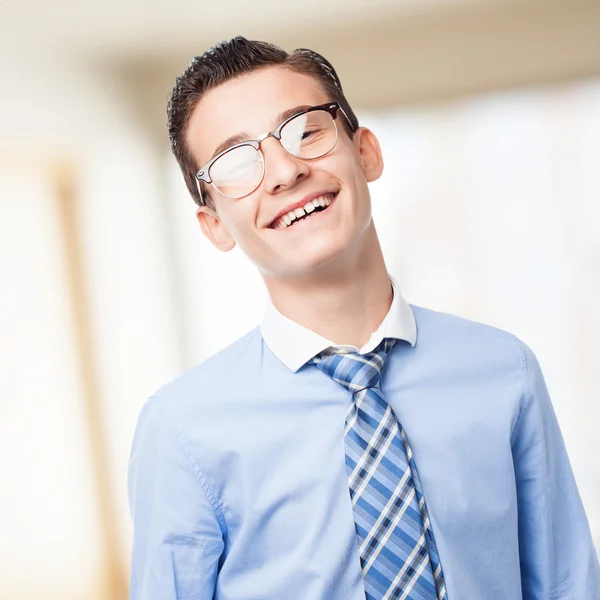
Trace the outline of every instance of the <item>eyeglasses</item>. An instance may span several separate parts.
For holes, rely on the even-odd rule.
[[[219,193],[230,199],[239,199],[249,194],[258,188],[263,179],[265,168],[264,156],[260,147],[263,141],[269,137],[275,137],[287,152],[296,157],[305,160],[313,160],[323,157],[335,147],[338,137],[338,129],[336,123],[338,112],[342,113],[348,122],[353,133],[355,128],[338,102],[332,102],[303,110],[289,117],[279,124],[274,131],[262,134],[257,140],[250,140],[234,145],[219,153],[203,166],[195,176],[202,205],[203,197],[201,187],[201,182],[212,185]]]

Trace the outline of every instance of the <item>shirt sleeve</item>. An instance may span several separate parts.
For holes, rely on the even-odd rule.
[[[512,447],[517,489],[519,544],[523,600],[581,600],[600,599],[600,571],[587,519],[574,478],[560,430],[539,364],[531,349],[519,341],[525,389],[519,414],[512,437]]]
[[[213,600],[219,561],[224,547],[225,525],[222,513],[183,434],[172,422],[164,409],[154,397],[145,404],[140,414],[131,450],[128,473],[128,486],[130,509],[133,522],[133,543],[130,586],[130,600]]]

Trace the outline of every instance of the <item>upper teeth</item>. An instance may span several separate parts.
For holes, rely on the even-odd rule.
[[[314,211],[316,207],[327,207],[331,204],[332,200],[328,197],[321,196],[309,202],[301,208],[298,208],[280,217],[273,226],[275,228],[285,228],[292,224],[294,221],[303,216]]]

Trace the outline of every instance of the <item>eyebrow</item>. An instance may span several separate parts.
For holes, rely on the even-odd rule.
[[[234,145],[252,139],[250,135],[244,132],[239,133],[229,137],[220,144],[214,151],[211,157],[211,159],[225,150]],[[311,108],[311,105],[299,105],[285,110],[278,115],[276,120],[278,125],[293,115],[306,109]]]

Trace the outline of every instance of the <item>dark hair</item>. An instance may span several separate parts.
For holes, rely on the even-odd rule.
[[[187,187],[192,197],[197,204],[201,203],[196,185],[195,174],[200,167],[196,164],[186,144],[185,138],[190,117],[197,104],[204,93],[228,80],[264,67],[275,65],[283,65],[296,72],[310,75],[316,79],[330,96],[329,100],[339,102],[354,127],[358,128],[358,120],[345,98],[340,81],[332,65],[321,55],[308,49],[298,49],[289,54],[275,45],[258,41],[250,41],[242,37],[237,37],[227,42],[221,43],[194,58],[181,76],[176,78],[176,82],[167,105],[168,129],[172,151],[181,169]],[[347,131],[351,136],[351,130],[343,119]],[[211,205],[211,200],[209,196],[205,204]]]

